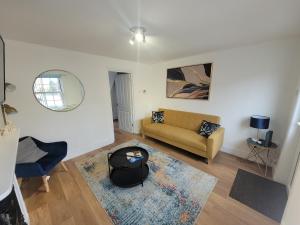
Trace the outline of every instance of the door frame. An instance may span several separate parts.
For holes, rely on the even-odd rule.
[[[106,72],[108,80],[109,92],[109,96],[111,97],[110,88],[109,79],[109,72],[119,72],[129,74],[131,86],[130,94],[131,96],[131,117],[132,129],[130,133],[134,134],[135,132],[135,122],[134,124],[135,118],[135,110],[134,87],[134,83],[133,78],[134,74],[131,70],[125,69],[119,69],[112,67],[107,67],[106,70]],[[112,108],[111,98],[110,99],[111,110]],[[112,119],[112,127],[113,125],[113,117]]]

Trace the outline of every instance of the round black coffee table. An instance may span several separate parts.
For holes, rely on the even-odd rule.
[[[147,163],[149,156],[148,152],[144,149],[140,147],[134,146],[129,146],[131,147],[126,147],[119,149],[112,153],[108,153],[107,157],[108,157],[109,176],[113,184],[117,185],[117,186],[126,188],[135,186],[141,184],[143,187],[143,182],[147,177],[149,173],[149,168]],[[143,157],[135,162],[131,163],[127,158],[126,153],[135,151],[140,151]]]

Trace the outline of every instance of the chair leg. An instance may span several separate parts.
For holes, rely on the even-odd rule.
[[[61,161],[61,165],[67,173],[68,169],[66,165],[63,161]]]
[[[23,179],[24,178],[21,177],[17,178],[17,181],[20,188],[21,188],[22,183]]]
[[[50,178],[50,176],[45,175],[43,176],[42,177],[43,182],[45,189],[45,191],[48,192],[50,191],[48,181]]]

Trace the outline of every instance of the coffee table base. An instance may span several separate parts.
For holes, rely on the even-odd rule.
[[[149,173],[149,168],[147,164],[146,164],[141,168],[142,167],[132,168],[113,168],[110,173],[110,178],[114,185],[125,188],[133,187],[137,185],[142,184],[143,186],[143,182],[147,177]]]

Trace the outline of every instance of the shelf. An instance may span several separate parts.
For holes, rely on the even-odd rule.
[[[110,176],[111,181],[116,185],[120,187],[126,188],[135,186],[143,183],[143,182],[147,177],[149,173],[149,168],[147,164],[146,164],[141,168],[142,167],[134,168],[114,168],[111,173]]]

